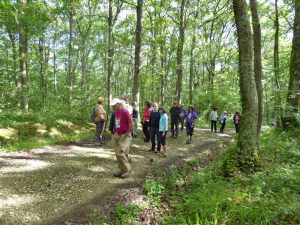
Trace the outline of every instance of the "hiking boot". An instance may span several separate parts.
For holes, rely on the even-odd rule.
[[[120,178],[123,173],[119,172],[115,173],[114,172],[113,176],[119,178]]]
[[[129,177],[129,172],[124,172],[126,173],[121,174],[120,178],[124,179]]]
[[[158,153],[157,149],[156,151],[155,149],[154,153]]]

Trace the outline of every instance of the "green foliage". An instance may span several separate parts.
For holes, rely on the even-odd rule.
[[[136,221],[135,220],[137,216],[140,212],[141,210],[138,206],[131,204],[126,205],[120,204],[119,203],[116,207],[115,212],[114,218],[115,218],[114,224],[116,225],[120,225],[135,224]]]
[[[12,134],[8,137],[2,137],[0,133],[1,149],[3,151],[25,150],[52,144],[59,144],[71,142],[92,137],[93,125],[89,123],[88,116],[85,120],[78,114],[71,114],[58,112],[58,113],[51,112],[37,113],[26,113],[15,111],[10,111],[12,112],[0,113],[0,128],[11,130]]]
[[[144,186],[144,190],[147,195],[147,199],[154,205],[158,205],[162,202],[161,201],[162,194],[165,188],[162,183],[151,179],[147,179]]]
[[[300,161],[299,150],[300,144],[299,131],[296,131],[282,134],[276,131],[270,131],[262,136],[262,144],[260,154],[262,158],[263,167],[262,170],[251,175],[235,173],[236,169],[234,160],[228,161],[234,150],[231,146],[228,152],[217,160],[208,168],[190,176],[188,180],[188,188],[182,189],[176,192],[184,192],[180,196],[180,203],[177,196],[176,214],[166,218],[163,224],[297,224],[300,220],[299,212],[300,208],[299,200],[300,196],[299,185],[300,187]],[[226,168],[226,177],[228,174],[233,177],[224,180],[224,168]],[[225,160],[228,164],[223,164]]]

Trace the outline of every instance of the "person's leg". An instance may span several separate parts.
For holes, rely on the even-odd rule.
[[[155,149],[155,128],[151,127],[150,130],[150,137],[152,145],[151,149],[148,151],[154,151]]]
[[[144,136],[145,136],[145,141],[146,139],[146,124],[145,123],[147,122],[144,122],[142,128]]]
[[[176,136],[174,134],[174,128],[175,122],[174,124],[174,119],[171,118],[171,133],[172,137]]]
[[[100,127],[99,130],[100,128],[99,132],[100,130],[99,138],[100,136],[100,141],[104,140],[103,139],[102,135],[105,127],[105,121],[101,121],[100,123]]]
[[[95,122],[96,128],[96,139],[95,137],[96,141],[101,141],[101,137],[102,129],[103,129],[101,125],[101,123],[102,122],[99,121]]]
[[[175,137],[178,137],[179,127],[179,119],[176,119],[175,122]]]
[[[118,146],[116,149],[116,154],[121,178],[125,178],[128,177],[130,170],[130,165],[126,156],[126,152],[127,152],[130,146],[131,141],[131,137],[127,137],[125,140],[125,134],[121,135],[119,135],[118,140]]]
[[[224,121],[222,125],[222,131],[224,134],[225,126],[226,126],[226,122]]]
[[[186,144],[189,144],[190,143],[191,131],[192,128],[191,128],[190,124],[186,124],[187,138]]]
[[[166,141],[167,133],[166,131],[164,138],[162,135],[163,132],[160,132],[160,139],[163,151],[162,150],[162,154],[166,157],[167,157],[167,148]]]
[[[145,122],[146,124],[146,141],[149,142],[150,140],[150,131],[149,130],[150,126],[149,122]]]
[[[217,132],[217,121],[213,121],[214,125],[214,131]]]
[[[137,125],[138,121],[135,117],[133,120],[134,124],[133,130],[132,134],[133,132],[133,137],[136,137],[137,133],[137,130],[138,126]]]
[[[160,152],[161,146],[159,134],[159,130],[157,127],[155,130],[155,134],[157,141],[157,147],[156,151],[159,152]]]
[[[236,133],[239,133],[239,124],[236,124]]]

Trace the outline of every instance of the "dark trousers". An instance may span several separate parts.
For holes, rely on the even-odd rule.
[[[212,133],[213,131],[217,132],[217,121],[215,121],[211,120],[211,129]]]
[[[193,136],[194,129],[194,125],[190,124],[186,124],[187,137],[188,136]]]
[[[149,126],[149,121],[144,121],[143,124],[143,132],[145,136],[145,141],[148,141],[146,142],[150,141],[150,131],[148,130]]]
[[[236,134],[237,133],[239,132],[239,123],[235,123]]]
[[[157,151],[160,151],[161,146],[159,132],[159,128],[151,127],[150,132],[152,147],[153,152],[155,149],[156,143],[155,138],[157,141]]]
[[[171,129],[172,137],[177,137],[178,135],[179,120],[179,118],[171,118]]]
[[[102,141],[102,135],[105,125],[105,121],[97,121],[96,123],[95,121],[96,129],[96,138],[98,141]]]
[[[180,117],[179,122],[181,126],[181,131],[183,131],[184,127],[184,118],[182,117]]]
[[[226,122],[224,121],[221,125],[220,132],[223,133],[224,131],[224,127],[225,129]]]

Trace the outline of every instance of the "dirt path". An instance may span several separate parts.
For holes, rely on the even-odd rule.
[[[9,153],[0,153],[0,224],[6,225],[19,224],[66,224],[74,222],[88,213],[91,213],[95,207],[110,208],[110,197],[116,195],[117,191],[121,189],[124,190],[141,185],[145,174],[154,167],[164,164],[171,164],[181,159],[190,157],[214,145],[218,145],[231,140],[233,136],[232,131],[227,134],[212,134],[207,130],[200,129],[195,132],[193,144],[188,145],[184,144],[184,134],[178,139],[168,139],[169,157],[165,160],[160,154],[156,154],[146,151],[150,148],[150,144],[143,144],[140,133],[140,138],[134,139],[131,149],[131,155],[133,159],[132,168],[132,176],[124,180],[113,178],[112,175],[116,170],[116,162],[113,147],[110,142],[103,146],[97,146],[86,143],[80,143],[72,145],[62,146],[55,146],[33,150],[29,152]]]

